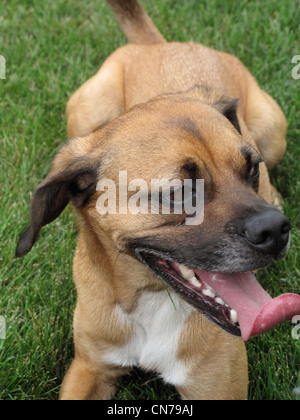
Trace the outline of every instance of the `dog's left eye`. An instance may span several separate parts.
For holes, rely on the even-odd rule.
[[[261,159],[253,165],[252,166],[249,173],[248,183],[257,191],[258,191],[259,184],[260,170],[259,164],[264,161]]]
[[[252,179],[258,179],[260,174],[259,165],[259,163],[256,163],[251,169],[250,174],[249,174]]]

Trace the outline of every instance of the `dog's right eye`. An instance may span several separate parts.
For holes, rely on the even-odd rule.
[[[177,208],[176,209],[180,208],[180,210],[183,206],[184,202],[184,189],[181,185],[180,187],[171,188],[168,197],[164,197],[163,200],[171,205],[171,209]]]
[[[176,214],[182,214],[187,207],[195,204],[197,191],[193,187],[185,186],[178,187],[170,188],[168,194],[160,193],[160,203],[163,207],[163,205],[169,206],[172,212]]]

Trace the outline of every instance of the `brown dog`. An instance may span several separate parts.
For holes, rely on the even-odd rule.
[[[243,341],[270,328],[300,312],[300,297],[292,294],[284,295],[273,300],[259,285],[251,272],[285,256],[288,247],[290,223],[273,204],[277,197],[269,181],[267,169],[279,162],[285,151],[286,120],[276,102],[258,86],[255,80],[236,57],[195,44],[166,43],[145,12],[135,0],[108,0],[130,42],[137,44],[123,47],[110,56],[97,74],[77,91],[68,103],[68,132],[71,139],[56,156],[50,174],[34,193],[31,210],[31,225],[21,237],[17,249],[17,256],[25,255],[32,247],[42,226],[52,222],[71,201],[79,216],[80,233],[74,261],[74,277],[79,295],[74,320],[75,358],[64,380],[61,391],[61,399],[107,399],[112,397],[116,380],[134,366],[158,372],[165,381],[174,385],[184,399],[246,399],[248,384],[247,359]],[[153,179],[204,180],[205,192],[204,221],[200,224],[188,224],[186,213],[154,214],[121,212],[101,214],[96,205],[107,191],[99,188],[99,180],[108,179],[115,183],[118,205],[121,191],[120,171],[125,171],[129,180],[143,179],[149,187]],[[174,205],[174,191],[170,191],[167,201]],[[191,189],[190,196],[195,198],[195,189]]]

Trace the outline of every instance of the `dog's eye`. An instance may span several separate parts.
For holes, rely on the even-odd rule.
[[[193,186],[185,186],[187,185],[178,188],[172,189],[171,188],[169,199],[170,202],[176,205],[182,205],[184,204],[186,200],[192,200],[194,206],[194,202],[196,199],[197,195],[197,191],[195,187]]]
[[[197,190],[192,186],[185,186],[187,185],[179,187],[171,188],[168,194],[162,194],[160,197],[160,203],[170,205],[170,207],[176,214],[180,209],[182,213],[184,207],[190,206],[194,206],[197,199]]]
[[[183,205],[184,193],[184,188],[182,187],[178,187],[174,188],[171,188],[169,198],[168,196],[168,201],[170,202],[172,206],[181,206]]]
[[[260,174],[259,165],[259,163],[256,163],[251,169],[250,174],[249,174],[252,179],[258,179]]]
[[[261,159],[258,161],[253,165],[252,166],[249,173],[248,184],[252,186],[252,188],[256,191],[258,191],[259,185],[260,169],[259,164],[264,161]]]
[[[169,200],[170,202],[174,202],[175,200],[175,194],[174,190],[170,192]]]

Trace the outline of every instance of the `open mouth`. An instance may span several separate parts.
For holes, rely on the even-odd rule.
[[[170,260],[163,259],[151,254],[143,254],[141,257],[144,263],[158,275],[176,292],[210,320],[232,335],[241,336],[246,341],[252,337],[269,330],[278,324],[300,314],[300,296],[290,293],[282,295],[274,299],[266,292],[258,282],[254,273],[250,272],[240,273],[226,273],[208,272],[194,269]]]

